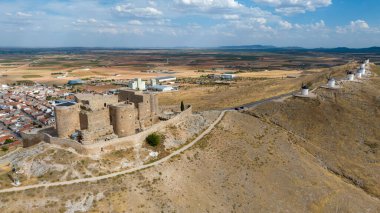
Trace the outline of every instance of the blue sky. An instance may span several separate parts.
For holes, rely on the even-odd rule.
[[[94,47],[176,47],[180,46],[197,47],[209,47],[231,45],[264,44],[282,46],[323,47],[335,47],[339,46],[358,47],[380,46],[380,2],[376,0],[1,0],[0,5],[0,25],[2,29],[0,36],[0,46],[7,47],[58,47],[71,46]]]

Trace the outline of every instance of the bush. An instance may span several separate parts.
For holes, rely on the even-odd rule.
[[[7,146],[3,146],[2,145],[1,150],[5,152],[8,151],[9,148]]]
[[[4,143],[5,144],[9,144],[14,142],[14,140],[12,139],[6,139]]]
[[[155,147],[160,144],[161,140],[161,136],[160,135],[156,133],[151,133],[153,134],[148,135],[146,139],[146,142],[150,145],[154,147]]]

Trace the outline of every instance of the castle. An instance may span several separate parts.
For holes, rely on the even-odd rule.
[[[76,103],[70,102],[55,106],[56,132],[59,138],[69,138],[74,139],[84,144],[91,144],[96,142],[110,140],[119,137],[123,137],[133,135],[148,128],[158,122],[158,100],[156,95],[136,91],[126,90],[120,90],[120,94],[116,95],[84,94],[76,94],[75,99]]]

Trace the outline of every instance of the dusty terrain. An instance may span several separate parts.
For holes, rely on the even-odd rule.
[[[193,138],[200,134],[204,130],[217,118],[220,112],[214,111],[208,111],[200,113],[194,114],[178,124],[170,126],[157,132],[164,138],[164,143],[156,148],[145,144],[142,148],[137,148],[125,150],[120,150],[101,156],[87,156],[78,154],[74,149],[65,149],[56,145],[41,143],[35,146],[25,149],[20,149],[17,151],[0,158],[0,165],[7,162],[11,162],[20,172],[19,177],[23,185],[28,185],[46,182],[53,182],[70,180],[98,176],[138,166],[152,161],[165,156],[172,151],[187,143]],[[1,172],[0,168],[0,189],[12,187],[6,172]],[[151,156],[152,153],[157,153],[157,157]]]
[[[380,79],[372,79],[367,82],[347,83],[342,84],[343,89],[337,90],[333,90],[321,89],[317,90],[318,98],[314,100],[307,100],[296,98],[288,100],[282,103],[272,103],[261,106],[248,113],[258,116],[271,122],[303,138],[304,142],[298,144],[304,148],[313,155],[328,169],[351,182],[364,190],[368,193],[379,198],[380,194],[380,134],[379,130],[380,124]]]
[[[219,50],[138,50],[102,50],[94,51],[90,50],[83,52],[74,50],[69,53],[65,51],[55,53],[43,52],[36,52],[33,54],[26,54],[22,52],[18,54],[0,54],[0,73],[2,76],[0,83],[10,83],[23,80],[32,80],[40,83],[57,84],[65,84],[69,80],[81,78],[82,79],[96,79],[111,80],[132,79],[138,77],[145,79],[149,79],[153,77],[173,75],[179,78],[188,77],[198,77],[209,74],[220,74],[226,72],[237,72],[238,76],[243,77],[268,78],[280,78],[289,75],[298,75],[304,70],[330,67],[347,63],[353,57],[342,54],[336,55],[325,53],[292,53],[291,56],[287,53],[243,52],[234,52]]]
[[[345,71],[358,66],[356,63],[349,63],[347,64],[327,69],[314,69],[305,71],[297,78],[260,78],[238,79],[233,81],[228,85],[222,85],[208,84],[204,85],[195,83],[180,88],[179,92],[167,93],[159,93],[159,102],[166,105],[171,105],[184,101],[185,103],[193,105],[196,111],[201,111],[211,109],[223,109],[231,107],[235,107],[252,102],[275,96],[292,92],[299,89],[303,83],[311,83],[314,87],[322,83],[326,82],[326,76],[331,73],[332,73],[334,77],[341,78],[345,75]]]
[[[5,212],[15,212],[26,209],[32,212],[73,212],[77,211],[102,212],[251,212],[380,212],[379,189],[379,134],[376,128],[379,124],[380,81],[379,76],[359,83],[344,84],[344,89],[333,91],[321,89],[315,90],[319,97],[315,100],[291,98],[280,102],[269,103],[242,113],[229,111],[214,130],[194,147],[180,155],[161,165],[143,170],[134,173],[92,183],[84,183],[58,187],[43,188],[4,194],[0,200],[0,211]]]

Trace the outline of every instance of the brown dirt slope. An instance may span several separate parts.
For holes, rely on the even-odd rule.
[[[71,211],[80,209],[92,212],[161,212],[304,212],[380,212],[380,201],[376,198],[372,197],[362,190],[323,168],[318,160],[296,144],[303,143],[300,139],[277,126],[249,115],[235,112],[229,112],[218,126],[205,138],[194,147],[181,155],[159,166],[131,174],[94,183],[82,184],[44,189],[38,189],[6,194],[0,199],[0,211],[7,212],[27,209],[31,212],[44,212]]]
[[[299,136],[306,141],[297,144],[303,147],[314,156],[317,157],[324,166],[333,172],[356,185],[372,195],[380,198],[380,91],[380,78],[376,78],[360,83],[347,83],[343,85],[343,89],[334,91],[323,89],[317,89],[318,98],[314,100],[306,99],[293,98],[281,103],[272,103],[261,106],[249,112],[249,113],[266,119]]]

